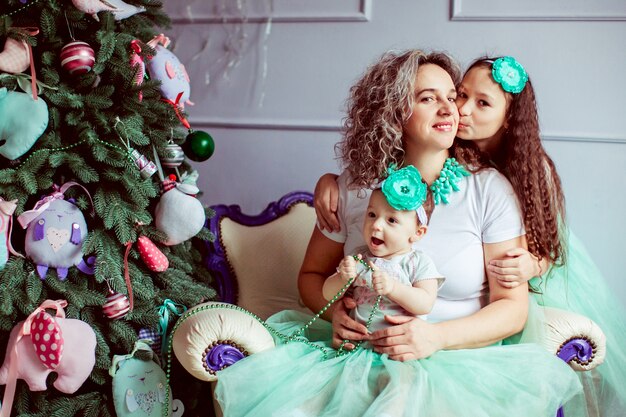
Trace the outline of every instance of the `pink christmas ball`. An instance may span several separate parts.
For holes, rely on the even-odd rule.
[[[64,69],[73,75],[79,75],[91,71],[95,62],[95,54],[93,49],[86,42],[78,41],[73,41],[63,47],[60,54],[61,64]]]
[[[110,291],[103,306],[103,311],[106,317],[110,319],[119,319],[125,316],[129,312],[130,308],[130,304],[129,300],[126,295],[112,291]]]

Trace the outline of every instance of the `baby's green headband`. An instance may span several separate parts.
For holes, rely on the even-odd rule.
[[[427,186],[422,180],[420,172],[412,164],[397,170],[394,163],[387,169],[388,175],[381,183],[380,187],[386,199],[390,206],[397,210],[415,210],[419,220],[422,225],[426,225],[428,220],[423,204],[427,197]]]

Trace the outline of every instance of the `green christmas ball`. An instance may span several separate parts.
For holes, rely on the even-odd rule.
[[[213,138],[207,133],[203,131],[192,131],[187,136],[185,141],[182,146],[184,152],[186,156],[193,161],[200,162],[204,161],[210,158],[214,152],[215,146]]]

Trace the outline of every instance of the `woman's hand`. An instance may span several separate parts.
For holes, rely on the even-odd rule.
[[[345,340],[357,341],[362,340],[367,340],[369,336],[366,326],[357,322],[348,315],[348,311],[356,308],[356,303],[353,298],[346,296],[338,302],[333,312],[332,323],[333,335],[333,339],[332,343],[334,348],[338,348],[343,342]],[[346,343],[344,346],[345,349],[350,350],[354,349],[354,344],[350,343]]]
[[[514,288],[526,282],[532,278],[542,274],[542,269],[539,259],[525,249],[521,248],[516,248],[506,252],[506,258],[491,260],[488,265],[487,269],[502,287],[509,288]]]
[[[334,174],[328,173],[321,176],[316,185],[314,193],[314,206],[318,222],[321,230],[327,230],[331,232],[340,231],[340,223],[337,215],[339,194],[339,188],[336,180],[338,176]]]
[[[415,317],[407,316],[385,316],[386,321],[394,326],[379,330],[371,334],[369,340],[373,344],[375,352],[388,354],[390,359],[403,361],[426,358],[430,356],[443,347],[442,337],[437,326]]]

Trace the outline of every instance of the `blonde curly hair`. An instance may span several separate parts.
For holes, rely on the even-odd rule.
[[[349,172],[352,180],[349,185],[353,188],[369,188],[384,176],[387,168],[392,164],[403,166],[405,153],[403,146],[403,128],[410,117],[415,98],[414,93],[417,73],[420,66],[426,64],[438,65],[450,75],[456,86],[460,81],[460,69],[457,63],[445,53],[441,52],[426,53],[420,50],[409,50],[402,52],[387,52],[375,63],[369,67],[361,78],[350,90],[350,96],[347,102],[347,115],[344,121],[344,131],[343,140],[336,145],[336,151],[341,161]]]

